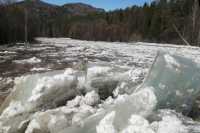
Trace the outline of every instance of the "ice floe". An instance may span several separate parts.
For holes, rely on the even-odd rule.
[[[188,113],[191,109],[191,96],[197,97],[198,91],[196,86],[192,87],[193,83],[198,86],[198,75],[196,67],[193,63],[190,67],[181,67],[188,66],[187,60],[177,57],[176,55],[186,56],[192,62],[198,63],[199,50],[195,47],[177,46],[166,44],[165,46],[157,44],[139,43],[134,44],[120,43],[93,42],[59,38],[49,39],[40,38],[43,43],[39,46],[45,46],[44,50],[36,47],[29,51],[36,50],[39,54],[30,58],[25,57],[12,62],[22,64],[30,64],[37,65],[29,70],[33,72],[48,71],[41,64],[44,62],[53,67],[46,67],[54,69],[53,64],[57,67],[59,63],[67,68],[66,61],[71,61],[73,64],[86,55],[89,61],[85,74],[82,70],[76,70],[72,67],[62,71],[53,71],[45,73],[23,76],[15,79],[15,87],[0,109],[1,114],[0,119],[0,133],[31,133],[35,132],[62,133],[102,133],[106,132],[113,133],[173,133],[195,133],[200,132],[200,123],[180,114],[186,111]],[[162,55],[153,63],[159,67],[152,68],[144,81],[149,83],[141,85],[145,76],[154,60],[157,50],[169,51],[169,53]],[[190,71],[196,70],[186,80],[186,82],[177,87],[175,83],[186,79],[177,74],[187,75],[183,70]],[[17,50],[26,50],[22,48],[14,48]],[[164,72],[164,78],[160,77]],[[45,53],[39,52],[41,49]],[[152,80],[148,80],[149,75]],[[160,108],[165,108],[161,112]],[[184,108],[175,108],[185,106]],[[186,69],[191,67],[193,69]],[[169,110],[174,109],[175,111]]]
[[[16,60],[12,61],[15,63],[22,64],[36,64],[42,62],[42,60],[36,57],[32,57],[32,58],[20,60]]]

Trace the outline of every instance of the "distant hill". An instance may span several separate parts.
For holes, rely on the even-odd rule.
[[[96,8],[90,5],[89,5],[82,3],[73,3],[71,4],[66,4],[62,6],[62,7],[68,11],[72,14],[77,15],[83,15],[91,13],[102,12],[104,12],[104,10],[100,8]]]
[[[54,8],[59,6],[51,4],[50,4],[40,0],[30,0],[29,5],[31,5],[31,7],[44,8]],[[25,1],[21,1],[14,4],[19,5],[25,6],[26,4],[26,2]]]
[[[41,0],[31,0],[28,4],[24,1],[18,2],[13,5],[16,5],[22,7],[28,6],[29,10],[35,11],[41,13],[41,11],[46,13],[47,14],[52,12],[59,13],[67,13],[71,15],[86,15],[90,13],[94,13],[103,12],[105,11],[102,9],[93,7],[93,6],[81,3],[75,3],[65,4],[62,6],[55,5],[47,3]]]
[[[22,9],[25,9],[23,8],[27,7],[29,11],[32,15],[37,15],[45,17],[50,17],[58,15],[62,15],[63,13],[67,13],[63,11],[62,7],[55,5],[44,2],[40,0],[31,0],[30,2],[26,3],[25,1],[21,1],[11,5],[12,6],[16,6]]]

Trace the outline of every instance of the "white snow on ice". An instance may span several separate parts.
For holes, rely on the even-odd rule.
[[[11,102],[7,108],[3,111],[0,117],[4,118],[2,117],[4,117],[8,118],[16,115],[24,112],[25,110],[25,109],[21,102],[17,101],[11,101]]]
[[[144,42],[132,43],[117,43],[99,42],[75,40],[67,38],[38,38],[41,42],[40,47],[34,47],[29,50],[44,51],[46,52],[27,59],[22,59],[13,61],[14,63],[21,64],[40,64],[46,57],[55,59],[56,62],[79,60],[79,57],[88,56],[90,64],[95,65],[87,69],[88,79],[97,75],[103,75],[111,71],[114,66],[124,70],[122,74],[128,75],[131,79],[133,83],[143,81],[144,75],[148,73],[148,69],[151,65],[157,52],[161,50],[171,53],[177,53],[193,60],[196,62],[200,62],[200,49],[196,47],[179,46],[168,44],[142,43]],[[72,124],[79,125],[83,125],[82,121],[89,116],[93,115],[99,110],[104,109],[104,105],[109,106],[128,101],[134,107],[134,110],[144,110],[137,114],[132,114],[128,121],[128,125],[123,130],[119,131],[113,124],[115,118],[117,117],[114,112],[107,114],[100,122],[96,128],[97,133],[171,133],[189,133],[186,127],[180,118],[173,115],[163,115],[161,120],[151,123],[144,117],[151,113],[156,104],[156,97],[152,90],[154,88],[147,88],[143,90],[138,90],[131,95],[127,95],[126,92],[129,91],[126,82],[122,82],[114,92],[114,98],[110,97],[105,100],[107,101],[100,101],[99,96],[95,91],[88,92],[85,96],[77,96],[74,100],[68,101],[66,106],[53,110],[56,111],[60,111],[65,114],[73,114],[71,117]],[[65,83],[65,81],[70,79],[75,72],[73,69],[67,69],[64,74],[51,77],[46,77],[42,78],[37,82],[37,86],[33,88],[32,95],[28,101],[34,101],[41,97],[45,93]],[[49,130],[52,132],[56,132],[56,128],[62,128],[64,123],[68,122],[63,115],[55,116],[51,115],[49,122],[47,125]],[[11,116],[23,112],[23,105],[18,102],[12,102],[9,107],[1,115],[10,117]],[[33,119],[30,123],[26,132],[27,133],[31,133],[35,129],[40,129],[40,123]],[[174,58],[169,55],[165,56],[169,67],[172,65],[179,67],[179,63]],[[35,66],[29,70],[34,72],[46,70],[48,69],[42,66],[38,67]],[[81,77],[78,79],[81,87],[85,82],[85,78]],[[56,52],[48,51],[53,47],[61,48],[61,50]],[[0,52],[1,54],[16,54],[17,52],[8,51]],[[1,126],[0,122],[0,126],[9,131],[9,127]],[[15,50],[24,49],[19,47]],[[3,56],[4,59],[11,58]],[[160,85],[161,88],[166,88],[162,85]],[[181,92],[175,92],[179,95]],[[62,125],[60,127],[56,124]],[[106,66],[101,65],[106,64]],[[99,67],[98,64],[101,64]]]
[[[168,54],[167,54],[164,56],[166,61],[167,61],[167,66],[170,68],[174,68],[171,66],[176,66],[177,68],[181,66],[180,65],[173,57]]]
[[[113,124],[115,116],[115,112],[114,111],[108,114],[101,120],[99,124],[96,128],[97,133],[117,133],[117,132],[114,127]]]
[[[42,62],[41,59],[40,59],[36,57],[32,57],[32,58],[21,60],[15,60],[12,62],[19,64],[36,64]]]

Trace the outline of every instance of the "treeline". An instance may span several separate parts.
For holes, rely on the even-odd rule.
[[[117,10],[100,14],[93,15],[89,15],[86,17],[81,17],[72,19],[66,36],[79,39],[90,40],[116,41],[143,41],[154,42],[177,43],[183,43],[183,42],[174,27],[174,25],[178,29],[180,33],[190,44],[197,45],[196,41],[197,31],[193,32],[192,21],[193,10],[194,0],[170,0],[172,1],[165,0],[161,0],[158,2],[152,2],[150,5],[145,3],[143,7],[135,6],[131,7],[124,10]],[[199,28],[199,23],[197,19],[199,15],[197,14],[195,30]]]
[[[155,1],[150,4],[145,4],[141,7],[142,6],[134,6],[121,10],[123,9],[107,12],[102,12],[79,16],[71,14],[62,9],[58,7],[44,6],[37,6],[31,9],[32,5],[30,5],[28,18],[28,39],[31,41],[35,37],[39,36],[48,37],[69,37],[77,39],[101,41],[121,41],[125,42],[134,41],[162,42],[167,43],[178,43],[182,44],[181,36],[191,44],[194,45],[199,45],[200,36],[199,27],[200,29],[199,12],[199,6],[194,6],[196,0],[158,0],[160,1]],[[24,40],[24,35],[25,15],[24,11],[26,6],[18,6],[18,4],[14,4],[7,6],[0,6],[0,43],[6,43],[22,41]]]
[[[23,42],[25,38],[25,26],[27,26],[28,38],[29,41],[33,41],[35,37],[41,36],[42,37],[57,37],[64,36],[64,30],[63,26],[65,25],[66,21],[65,17],[68,17],[68,13],[62,10],[61,11],[59,7],[53,7],[49,5],[41,5],[45,3],[40,4],[39,6],[38,3],[30,2],[31,3],[20,2],[22,3],[17,3],[6,5],[1,5],[0,8],[0,42],[1,44],[8,43]],[[27,12],[27,24],[25,19],[26,19],[25,15]]]

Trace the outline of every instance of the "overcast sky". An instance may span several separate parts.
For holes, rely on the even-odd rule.
[[[99,8],[102,8],[108,11],[109,10],[111,10],[121,8],[125,8],[129,6],[136,5],[142,5],[146,2],[150,3],[153,0],[44,0],[44,1],[54,4],[61,5],[67,3],[75,3],[79,2],[89,4]]]

